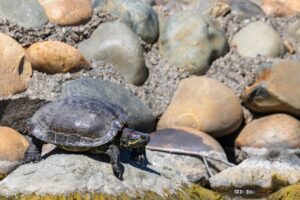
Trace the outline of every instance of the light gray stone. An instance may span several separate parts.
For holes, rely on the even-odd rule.
[[[204,74],[208,70],[210,65],[213,60],[225,54],[228,49],[227,40],[224,33],[212,20],[202,17],[202,14],[195,10],[193,11],[184,11],[178,12],[169,17],[161,26],[159,44],[160,51],[164,57],[172,64],[179,67],[184,71],[188,71],[197,74]]]
[[[41,26],[46,23],[48,19],[45,14],[43,9],[39,3],[38,0],[1,0],[0,3],[0,17],[3,18],[8,19],[8,20],[18,24],[18,25],[26,27],[36,27]]]
[[[262,9],[256,4],[251,1],[247,0],[230,0],[230,2],[231,14],[236,15],[247,17],[251,17],[259,15],[264,15],[264,13]]]
[[[142,48],[138,36],[125,24],[120,22],[114,21],[116,22],[108,22],[101,25],[94,31],[90,38],[78,44],[78,48],[87,59],[92,60],[101,60],[107,62],[116,66],[124,77],[131,83],[135,85],[142,85],[148,77],[147,69],[145,66],[145,61]]]
[[[273,27],[269,25],[264,22],[258,21],[259,22],[254,22],[248,25],[239,31],[233,38],[232,44],[236,46],[238,52],[241,56],[248,57],[254,57],[258,55],[263,55],[272,57],[276,57],[282,55],[285,51],[285,47],[282,40],[279,35],[274,29]]]
[[[105,0],[92,0],[92,7],[95,8],[100,7],[98,6],[103,6],[105,4]]]

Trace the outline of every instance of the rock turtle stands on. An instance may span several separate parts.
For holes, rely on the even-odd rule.
[[[51,143],[69,151],[88,151],[92,153],[104,153],[110,156],[113,172],[118,178],[122,179],[119,147],[133,148],[138,151],[133,151],[134,156],[143,157],[143,153],[138,149],[143,149],[150,139],[149,135],[126,128],[126,123],[128,120],[126,113],[117,105],[112,104],[107,100],[99,99],[91,97],[77,96],[73,96],[48,103],[39,109],[28,122],[29,134],[32,139],[31,143],[26,152],[24,158],[24,163],[40,161],[41,157],[41,151],[43,143]]]

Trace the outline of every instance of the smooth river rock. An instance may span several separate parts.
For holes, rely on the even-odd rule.
[[[154,131],[156,124],[156,120],[152,113],[152,110],[147,106],[137,97],[133,94],[127,89],[120,85],[111,82],[107,80],[96,79],[90,78],[81,78],[65,82],[62,86],[61,98],[69,96],[75,96],[79,95],[88,96],[95,96],[101,98],[109,99],[109,101],[122,107],[129,117],[128,126],[136,130],[145,132],[149,133]]]
[[[224,55],[228,50],[228,46],[226,36],[222,29],[215,24],[212,20],[204,18],[200,12],[196,11],[180,11],[172,15],[166,19],[161,26],[160,30],[159,45],[159,49],[165,59],[166,59],[173,65],[180,67],[183,71],[187,71],[196,74],[205,74],[209,68],[212,61],[219,57]]]
[[[239,54],[244,57],[254,57],[258,55],[263,55],[273,57],[277,57],[281,55],[285,52],[285,47],[282,40],[279,35],[274,29],[274,28],[264,22],[258,21],[257,22],[253,22],[249,24],[245,27],[240,30],[233,38],[232,43],[236,47]]]
[[[298,0],[262,0],[262,7],[264,11],[267,15],[273,15],[281,17],[282,16],[288,16],[295,15],[300,12],[300,1]]]
[[[39,27],[47,23],[48,19],[44,12],[44,11],[40,4],[38,0],[1,0],[0,3],[0,17],[3,18],[8,19],[8,20],[21,26],[27,27]]]
[[[32,74],[32,69],[30,64],[25,57],[25,52],[21,45],[16,41],[12,38],[7,35],[0,33],[0,83],[1,87],[0,92],[0,97],[5,96],[12,95],[17,93],[22,92],[27,89],[28,83]]]
[[[83,69],[90,69],[90,63],[86,61],[86,60],[77,49],[65,43],[57,41],[46,41],[44,42],[38,42],[31,45],[26,51],[26,57],[31,64],[33,69],[50,74],[72,72],[77,71]]]
[[[260,112],[284,112],[292,114],[300,117],[300,92],[299,88],[300,84],[300,62],[295,61],[291,60],[276,60],[272,63],[267,63],[260,66],[256,75],[256,82],[251,86],[245,89],[245,90],[241,97],[245,105],[249,108],[255,111]]]
[[[87,59],[92,60],[101,60],[112,64],[117,67],[122,75],[131,83],[135,85],[141,85],[144,83],[148,76],[147,68],[145,66],[145,60],[138,36],[125,24],[120,22],[114,21],[116,22],[108,22],[100,25],[93,33],[90,38],[80,43],[79,44],[79,49]]]
[[[201,76],[194,76],[181,80],[170,104],[167,109],[163,114],[160,120],[159,120],[157,128],[170,128],[176,126],[191,127],[209,134],[214,137],[218,137],[230,134],[236,130],[240,125],[243,119],[241,106],[238,99],[235,95],[232,89],[215,80]]]

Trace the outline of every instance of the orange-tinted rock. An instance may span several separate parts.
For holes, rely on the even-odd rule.
[[[300,1],[298,0],[262,0],[262,7],[264,11],[267,15],[284,16],[289,16],[297,14],[299,11],[300,13]]]
[[[26,57],[31,64],[33,69],[43,72],[54,74],[52,73],[70,72],[82,69],[89,69],[90,65],[77,49],[67,44],[61,42],[55,41],[46,41],[44,42],[38,42],[33,44],[27,49],[26,53]]]
[[[286,149],[293,149],[300,148],[300,122],[296,119],[288,115],[284,114],[276,114],[268,116],[258,119],[254,120],[245,126],[245,128],[241,132],[237,138],[235,142],[236,147],[241,148],[241,147],[264,148],[273,148],[278,147]]]
[[[12,38],[0,32],[0,85],[1,87],[0,92],[0,96],[6,96],[21,92],[27,89],[28,83],[32,74],[32,69],[30,64],[25,58],[25,52],[23,48]]]
[[[157,128],[170,128],[176,126],[189,127],[197,129],[209,134],[214,137],[218,137],[229,134],[236,130],[242,122],[242,110],[238,99],[232,90],[224,85],[215,80],[207,78],[202,76],[198,77],[194,76],[181,81],[168,108],[162,116],[158,124]]]
[[[39,0],[40,3],[44,9],[47,16],[50,22],[60,25],[76,25],[81,24],[89,20],[91,16],[92,11],[92,7],[91,0]]]

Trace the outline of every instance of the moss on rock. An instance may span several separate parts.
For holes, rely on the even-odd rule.
[[[4,174],[0,173],[0,181],[6,177],[6,174]]]
[[[275,193],[274,193],[268,197],[268,200],[293,200],[300,199],[300,184],[295,184],[297,185],[292,185],[285,187],[281,189]]]

